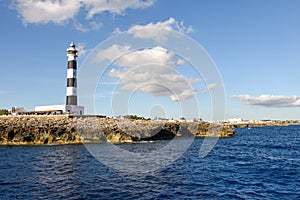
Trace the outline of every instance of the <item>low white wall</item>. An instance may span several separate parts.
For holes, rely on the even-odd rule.
[[[65,105],[49,105],[47,106],[37,106],[35,107],[35,111],[41,111],[58,110],[62,110],[64,114],[70,114],[83,115],[84,113],[84,106]]]

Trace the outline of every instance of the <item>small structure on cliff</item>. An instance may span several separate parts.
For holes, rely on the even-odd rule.
[[[13,116],[23,114],[24,112],[28,112],[22,107],[20,108],[15,106],[11,108],[13,109],[10,111],[11,115],[15,115]]]
[[[78,52],[73,42],[72,41],[67,51],[68,62],[67,71],[67,78],[66,99],[66,104],[64,105],[56,105],[40,106],[36,106],[35,109],[36,112],[42,112],[46,113],[49,111],[53,111],[53,110],[57,111],[61,111],[64,115],[65,114],[84,115],[84,107],[82,106],[78,106],[77,103],[77,77],[76,79],[77,71],[77,64],[76,57],[78,57]]]

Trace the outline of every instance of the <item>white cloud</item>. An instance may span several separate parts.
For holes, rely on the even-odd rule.
[[[25,24],[32,23],[39,23],[44,24],[50,22],[61,24],[66,21],[73,18],[79,12],[82,3],[78,0],[71,0],[73,1],[65,0],[43,0],[45,1],[37,0],[15,0],[14,6],[22,17]]]
[[[120,28],[118,26],[117,29],[116,27],[112,33],[113,34],[118,34],[122,32]]]
[[[30,23],[37,24],[45,24],[51,22],[62,24],[67,21],[71,19],[75,19],[80,10],[83,8],[87,11],[86,18],[90,20],[92,19],[94,15],[99,14],[103,12],[108,12],[114,14],[123,15],[125,10],[130,9],[146,8],[153,5],[154,0],[94,0],[15,0],[12,7],[16,9],[21,16],[25,25]],[[101,26],[100,22],[95,24],[90,24],[92,28],[99,29]],[[77,25],[79,30],[84,30],[87,28]]]
[[[222,88],[225,86],[222,84],[218,84],[212,83],[207,85],[207,90],[212,90],[210,89],[219,88],[217,87]]]
[[[103,27],[103,23],[101,22],[92,21],[90,24],[91,28],[94,30],[98,30]]]
[[[164,21],[160,21],[155,23],[151,23],[144,25],[135,25],[131,27],[128,29],[128,33],[133,35],[133,36],[137,38],[148,39],[153,39],[158,42],[163,42],[167,41],[170,31],[178,31],[182,33],[189,33],[193,31],[192,27],[191,26],[187,27],[185,27],[183,21],[179,22],[177,21],[173,18],[169,18],[168,20]]]
[[[85,24],[83,24],[78,21],[74,20],[74,23],[76,30],[83,32],[87,32],[91,30],[100,30],[98,29],[102,28],[103,24],[104,23],[100,22],[93,21],[89,23],[84,25]]]
[[[90,29],[79,22],[76,22],[75,20],[74,24],[76,29],[77,30],[81,32],[88,32],[89,30]]]
[[[199,91],[197,91],[197,94],[205,94],[209,92],[210,92],[210,90],[217,88],[222,88],[225,86],[223,84],[219,84],[211,83],[212,84],[208,84],[206,88],[206,89]]]
[[[293,96],[273,95],[269,95],[265,94],[257,97],[253,97],[249,95],[234,95],[231,97],[237,99],[245,103],[251,105],[256,105],[268,107],[299,107],[300,105],[300,97],[298,96]]]
[[[78,43],[77,47],[75,48],[78,50],[78,54],[79,58],[82,58],[86,56],[84,55],[88,55],[86,54],[90,53],[91,50],[86,48],[86,45],[83,43]]]
[[[137,66],[154,64],[156,65],[169,66],[173,67],[176,65],[180,65],[184,64],[184,60],[175,57],[175,54],[162,47],[158,46],[152,48],[140,50],[136,50],[132,49],[129,45],[122,46],[118,45],[113,45],[106,49],[99,52],[95,59],[95,62],[100,62],[104,60],[108,60],[111,62],[116,62],[119,66],[128,67],[133,67]]]
[[[216,84],[212,83],[214,84],[208,84],[206,89],[200,90],[186,90],[181,93],[182,94],[176,95],[172,95],[171,98],[173,101],[180,101],[182,99],[187,99],[195,95],[200,94],[205,94],[209,92],[211,92],[209,91],[215,88],[221,87],[221,88],[225,86],[221,84]],[[194,82],[198,81],[196,80],[191,80],[191,83]]]
[[[87,17],[88,19],[92,18],[95,14],[98,14],[106,11],[111,13],[114,14],[122,15],[126,9],[133,9],[144,8],[152,6],[154,2],[154,0],[145,0],[147,1],[141,0],[82,0],[83,4],[84,2],[85,7],[88,11]]]
[[[181,101],[192,97],[198,94],[203,94],[209,92],[209,90],[221,86],[216,84],[209,84],[205,90],[196,90],[192,88],[192,84],[200,80],[186,78],[177,72],[175,68],[184,63],[184,61],[176,57],[175,54],[160,46],[146,49],[138,50],[133,49],[129,46],[112,45],[112,46],[99,52],[95,58],[94,62],[101,62],[105,60],[112,62],[117,66],[109,72],[109,76],[120,79],[121,89],[125,90],[142,92],[151,94],[155,96],[168,96],[173,101]]]
[[[178,101],[190,98],[193,94],[193,91],[189,82],[186,78],[179,74],[173,69],[167,66],[156,65],[152,64],[151,66],[141,66],[132,68],[128,68],[120,70],[112,69],[109,74],[112,77],[119,78],[123,90],[136,91],[147,93],[151,94],[155,96],[168,96],[174,101]]]
[[[96,62],[102,62],[104,60],[110,60],[108,61],[112,62],[118,58],[119,57],[124,55],[125,54],[129,53],[131,50],[131,46],[124,46],[116,45],[112,45],[112,46],[104,50],[100,51],[97,55],[94,60]]]
[[[196,95],[197,93],[197,91],[195,90],[186,90],[182,91],[180,94],[176,95],[176,94],[170,96],[171,100],[174,101],[178,101],[191,98],[191,97]]]
[[[177,72],[176,73],[175,67],[185,62],[178,58],[177,58],[174,53],[167,51],[165,48],[158,46],[152,48],[140,50],[135,50],[130,47],[132,46],[124,46],[114,45],[100,52],[99,53],[96,58],[99,63],[99,61],[108,60],[109,62],[113,62],[120,67],[114,68],[109,72],[109,76],[120,79],[121,87],[124,90],[138,91],[151,94],[155,96],[169,96],[171,100],[176,101],[187,99],[193,96],[195,91],[191,87],[192,80],[186,78]]]

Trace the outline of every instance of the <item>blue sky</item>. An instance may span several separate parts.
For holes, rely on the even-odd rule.
[[[218,0],[194,1],[158,0],[141,1],[137,0],[117,1],[94,1],[90,0],[64,1],[27,1],[23,0],[7,1],[1,0],[0,5],[0,23],[1,27],[0,48],[0,107],[9,109],[13,106],[22,106],[31,111],[37,105],[60,104],[65,103],[66,67],[66,49],[72,40],[81,51],[78,61],[79,67],[88,57],[88,53],[100,43],[112,36],[117,32],[129,30],[138,25],[142,26],[163,24],[173,30],[182,32],[202,45],[216,65],[223,81],[226,94],[226,119],[238,117],[246,119],[300,119],[299,75],[300,69],[300,2],[296,0],[267,0],[263,1],[255,0],[232,0],[224,1]],[[113,68],[121,73],[126,69],[121,67],[124,61],[117,66],[112,66],[107,72],[107,76],[100,80],[104,82],[120,83],[119,93],[131,92],[133,96],[127,103],[129,113],[147,116],[160,115],[170,118],[177,118],[183,115],[189,118],[200,116],[208,120],[211,116],[211,99],[210,92],[219,88],[210,87],[203,82],[192,85],[200,88],[195,95],[199,109],[195,109],[193,98],[183,98],[178,101],[173,101],[170,94],[165,92],[160,95],[154,95],[152,88],[144,88],[133,93],[130,87],[120,74],[109,73]],[[99,83],[96,96],[96,110],[97,114],[114,115],[127,113],[116,109],[112,109],[111,97],[106,96],[114,89]],[[178,72],[186,78],[200,79],[205,77],[193,77],[194,73],[187,63],[179,67],[174,66]],[[183,87],[179,94],[186,94],[191,91]],[[176,112],[182,103],[184,109],[184,113]],[[172,61],[181,59],[171,55]],[[208,89],[206,93],[201,93],[202,89]],[[127,90],[121,90],[127,85]]]

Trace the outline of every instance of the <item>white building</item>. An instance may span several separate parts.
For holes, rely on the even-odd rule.
[[[83,115],[84,113],[84,106],[65,105],[64,105],[49,105],[45,106],[37,106],[35,107],[35,111],[39,112],[54,111],[62,111],[63,114]]]
[[[233,119],[229,119],[227,120],[231,123],[239,123],[243,122],[243,119],[239,118],[231,118]]]
[[[23,113],[28,111],[26,110],[22,107],[23,108],[13,107],[11,111],[11,115],[17,116],[15,115],[21,115]]]

